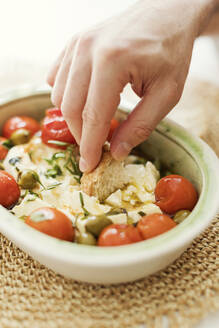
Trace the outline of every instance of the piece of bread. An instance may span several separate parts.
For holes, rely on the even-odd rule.
[[[95,170],[89,173],[84,173],[81,179],[81,190],[86,193],[90,196],[95,196],[101,201],[105,200],[109,195],[115,191],[124,187],[128,182],[128,178],[125,173],[124,166],[124,161],[117,161],[111,156],[110,151],[103,150],[102,158],[99,164]]]

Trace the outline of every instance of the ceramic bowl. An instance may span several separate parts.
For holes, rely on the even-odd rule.
[[[0,206],[0,231],[15,244],[41,263],[59,273],[67,277],[86,282],[108,284],[132,281],[146,276],[162,269],[179,257],[182,253],[191,243],[193,239],[197,236],[208,226],[218,209],[219,179],[219,168],[218,159],[208,145],[177,124],[169,120],[163,120],[147,141],[140,145],[141,150],[147,155],[160,158],[172,171],[188,178],[196,187],[199,193],[199,200],[193,211],[185,221],[173,229],[157,237],[141,242],[125,246],[113,247],[99,247],[80,245],[55,239],[37,231],[26,225],[4,208]],[[0,97],[0,127],[6,119],[16,114],[26,114],[40,119],[43,115],[44,109],[51,106],[49,91],[40,89],[21,89]],[[130,110],[129,104],[121,104],[119,109],[127,114]]]

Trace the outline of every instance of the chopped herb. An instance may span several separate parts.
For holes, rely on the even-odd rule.
[[[62,171],[59,165],[55,164],[52,169],[48,169],[45,174],[47,176],[45,177],[50,177],[55,178],[58,174],[59,176],[62,175]]]
[[[60,146],[68,146],[71,144],[69,143],[56,140],[48,140],[47,143],[52,144],[54,144]]]
[[[54,154],[53,153],[53,158],[57,160],[57,159],[61,158],[65,158],[65,153],[63,152],[58,152]]]
[[[32,176],[34,177],[35,181],[39,183],[43,188],[45,191],[46,189],[46,188],[42,183],[37,172],[36,171],[32,171]]]
[[[2,146],[3,146],[8,149],[10,149],[14,146],[13,142],[9,139],[5,140],[2,144]]]
[[[84,212],[84,216],[86,217],[90,214],[86,209],[84,206],[84,201],[82,193],[80,191],[79,195],[81,206]]]
[[[142,211],[139,211],[138,214],[142,217],[143,217],[147,214]]]
[[[24,221],[25,221],[28,216],[24,215],[23,215],[18,218]]]
[[[48,159],[44,158],[44,159],[47,163],[51,165],[52,163],[53,165],[53,160],[52,159]]]
[[[113,209],[108,212],[107,211],[107,215],[111,215],[109,216],[114,215],[123,214],[127,214],[127,213],[126,209],[122,208],[116,208],[114,209]]]
[[[58,153],[54,153],[51,158],[52,159],[48,159],[44,158],[44,159],[48,164],[53,165],[55,161],[61,158],[65,158],[65,153],[63,152],[56,152]]]
[[[46,177],[51,177],[55,178],[58,175],[62,175],[62,171],[60,166],[56,163],[57,160],[61,158],[65,158],[65,153],[63,152],[57,152],[52,155],[51,159],[44,159],[48,164],[52,166],[52,168],[47,170],[45,174]]]
[[[29,151],[31,152],[28,152],[29,157],[32,162],[33,157],[32,159],[32,157],[33,151]]]
[[[18,156],[16,157],[10,158],[9,160],[9,164],[13,166],[14,166],[21,161],[22,158]]]
[[[24,199],[27,195],[29,191],[27,190],[21,190],[21,198]]]
[[[29,193],[32,197],[33,198],[28,198],[27,200],[28,202],[33,201],[37,198],[40,198],[40,195],[30,190]]]
[[[46,190],[50,190],[53,189],[62,184],[63,183],[56,183],[52,185],[51,185],[46,188]]]
[[[35,195],[36,197],[41,198],[40,195],[41,197],[41,195],[37,193],[32,191],[31,189],[29,192],[31,195]]]
[[[15,168],[18,173],[18,175],[17,179],[19,179],[21,175],[21,171],[16,165]]]
[[[74,150],[74,146],[69,146],[66,150],[66,155],[67,159],[65,164],[64,166],[74,177],[77,182],[80,183],[80,178],[81,180],[82,173],[79,168],[79,166],[77,162],[73,152]],[[72,158],[73,156],[73,160]]]
[[[82,175],[82,173],[79,168],[79,166],[76,160],[74,152],[75,148],[75,146],[68,143],[66,143],[54,140],[49,140],[49,143],[54,143],[61,146],[68,146],[65,151],[61,152],[57,152],[53,154],[51,158],[47,159],[48,158],[43,159],[50,165],[51,165],[51,169],[47,170],[46,174],[44,174],[48,177],[52,177],[54,178],[58,175],[62,175],[62,171],[60,166],[58,166],[57,162],[60,158],[65,159],[64,168],[73,175],[75,180],[79,183]]]

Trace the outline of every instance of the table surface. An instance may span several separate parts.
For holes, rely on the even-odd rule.
[[[0,0],[0,39],[1,43],[0,62],[0,92],[23,85],[36,84],[38,85],[44,83],[48,69],[51,63],[70,37],[74,33],[86,28],[124,9],[135,2],[134,0],[113,0],[109,1],[97,0],[64,0],[39,0],[35,2],[27,0],[21,0],[17,1],[11,0]],[[189,78],[195,77],[218,84],[219,86],[219,39],[214,39],[203,37],[196,41],[195,45],[189,74]],[[214,314],[210,314],[194,328],[214,328],[219,326],[219,312]],[[132,100],[137,101],[137,97],[130,95],[130,91],[126,92],[126,96]]]

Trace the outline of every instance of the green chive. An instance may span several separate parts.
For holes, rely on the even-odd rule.
[[[69,143],[56,140],[48,140],[47,143],[56,145],[61,146],[66,146],[71,145]]]
[[[53,189],[62,184],[63,183],[58,183],[51,185],[46,188],[46,190],[50,190]]]
[[[3,146],[8,149],[10,149],[14,146],[13,142],[9,139],[5,140],[2,144],[2,146]]]
[[[143,217],[147,214],[142,211],[139,211],[138,214],[142,217]]]
[[[86,209],[84,206],[84,201],[83,196],[81,192],[79,192],[79,195],[81,206],[84,212],[84,215],[87,216],[90,214]]]

